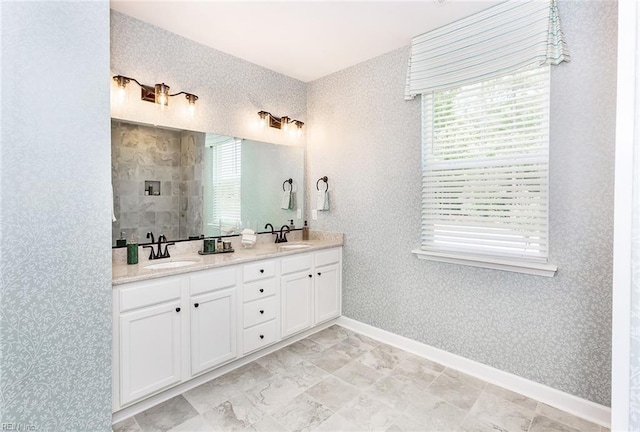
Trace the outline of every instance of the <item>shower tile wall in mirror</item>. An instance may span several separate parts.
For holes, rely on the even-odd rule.
[[[267,222],[278,228],[292,218],[297,228],[301,226],[301,220],[297,218],[297,210],[303,208],[304,152],[303,147],[285,146],[207,133],[172,129],[132,123],[113,119],[112,124],[112,180],[114,199],[113,246],[120,237],[129,241],[133,235],[141,244],[147,242],[145,233],[152,231],[156,237],[163,234],[170,240],[180,240],[203,235],[207,237],[234,234],[247,227],[261,232]],[[292,185],[284,182],[292,178]]]

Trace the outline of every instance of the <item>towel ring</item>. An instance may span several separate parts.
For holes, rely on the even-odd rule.
[[[316,188],[319,192],[319,182],[321,181],[325,182],[326,186],[326,190],[324,191],[328,191],[328,177],[326,176],[322,176],[324,177],[319,178],[316,183]]]
[[[287,191],[286,190],[285,186],[288,182],[290,186],[290,191],[292,191],[292,185],[293,181],[292,178],[288,178],[290,179],[285,180],[282,185],[283,191]]]

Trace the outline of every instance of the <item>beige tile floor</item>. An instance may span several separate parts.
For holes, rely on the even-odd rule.
[[[604,428],[526,397],[334,325],[307,338],[257,360],[115,425],[113,431],[164,431],[179,432],[222,431],[288,432],[375,431],[398,432],[402,431],[527,432],[555,431],[568,432],[603,432]]]

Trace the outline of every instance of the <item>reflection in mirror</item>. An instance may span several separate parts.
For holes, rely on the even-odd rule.
[[[135,124],[113,119],[112,124],[112,182],[114,193],[113,245],[119,245],[135,236],[140,243],[146,243],[146,233],[152,231],[156,237],[163,233],[169,240],[183,240],[203,236],[233,235],[247,228],[262,232],[267,222],[279,227],[292,219],[298,228],[301,222],[297,217],[298,210],[303,208],[304,151],[302,147],[285,146],[212,134]]]

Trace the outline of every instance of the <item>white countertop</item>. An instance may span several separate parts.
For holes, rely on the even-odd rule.
[[[129,265],[119,259],[114,259],[112,266],[112,285],[115,286],[127,283],[152,279],[238,264],[290,255],[310,252],[335,247],[343,246],[343,235],[337,234],[327,235],[323,233],[313,233],[310,240],[289,242],[289,243],[258,242],[254,247],[246,249],[238,244],[233,245],[235,251],[231,253],[200,255],[192,249],[184,253],[176,253],[170,250],[172,254],[171,258],[154,260],[150,261],[144,257],[135,265]],[[151,264],[173,261],[183,261],[190,260],[197,261],[197,263],[185,266],[165,269],[150,269],[144,268]],[[302,243],[310,246],[306,248],[285,250],[281,246],[293,245]],[[147,249],[141,250],[139,254],[146,254]],[[195,244],[202,244],[201,240]]]

